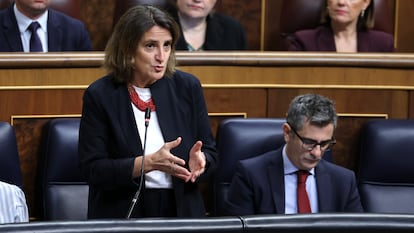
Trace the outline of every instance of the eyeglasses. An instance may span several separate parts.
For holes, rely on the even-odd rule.
[[[302,144],[302,148],[308,151],[312,151],[315,147],[319,145],[321,150],[321,151],[325,152],[331,150],[334,145],[336,144],[336,140],[335,139],[325,140],[327,141],[318,142],[312,139],[306,138],[305,138],[299,135],[295,129],[288,123],[290,127],[297,137],[301,140]]]

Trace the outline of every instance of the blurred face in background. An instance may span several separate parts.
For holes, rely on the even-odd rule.
[[[216,3],[217,0],[177,0],[176,2],[179,13],[182,17],[195,18],[204,18],[208,16],[208,15],[214,7]]]
[[[364,10],[370,5],[371,0],[327,0],[327,6],[329,15],[333,24],[346,25],[352,24],[356,24],[361,13]]]
[[[16,0],[15,2],[18,10],[24,14],[28,17],[32,19],[35,19],[42,15],[47,9],[49,5],[51,0]]]

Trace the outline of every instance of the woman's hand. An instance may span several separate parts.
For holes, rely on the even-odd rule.
[[[195,182],[198,177],[204,172],[206,164],[206,159],[204,154],[201,150],[202,146],[202,142],[201,141],[197,141],[193,146],[191,150],[190,149],[189,160],[189,168],[191,172],[191,182]]]
[[[155,170],[159,170],[165,172],[181,179],[188,183],[192,175],[185,167],[185,161],[178,157],[171,154],[170,150],[180,145],[182,139],[183,138],[179,137],[175,140],[170,142],[165,143],[163,147],[162,147],[155,153],[148,156],[148,167],[147,165],[147,161],[145,165],[149,172],[150,171]]]

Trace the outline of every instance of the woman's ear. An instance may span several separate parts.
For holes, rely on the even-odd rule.
[[[363,7],[363,8],[361,9],[366,10],[371,3],[372,0],[363,0],[363,4],[364,2]]]

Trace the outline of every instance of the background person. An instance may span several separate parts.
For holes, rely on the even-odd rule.
[[[240,23],[231,17],[218,13],[213,10],[217,0],[176,0],[176,6],[177,10],[173,14],[180,26],[181,30],[181,35],[177,43],[176,50],[200,51],[201,50],[246,50],[248,47],[245,31]]]
[[[18,186],[6,183],[0,181],[0,224],[15,223],[25,222],[29,222],[29,218],[28,209],[24,193]]]
[[[145,183],[140,197],[131,217],[201,217],[205,215],[203,199],[198,187],[198,181],[206,178],[216,169],[217,155],[201,84],[198,79],[192,75],[175,69],[174,49],[179,33],[178,25],[169,15],[154,7],[138,5],[129,9],[119,20],[105,50],[104,64],[110,74],[91,84],[84,93],[82,115],[79,136],[79,152],[81,168],[89,184],[89,199],[88,218],[125,218],[133,197],[137,190],[142,167],[145,167]],[[144,158],[145,112],[147,107],[151,109],[151,115],[148,127],[146,148]]]
[[[280,214],[339,212],[362,212],[363,210],[356,184],[356,180],[353,171],[341,167],[322,159],[324,153],[335,144],[334,132],[337,124],[337,116],[333,102],[325,97],[314,94],[305,94],[294,98],[290,105],[287,116],[287,122],[282,126],[286,144],[280,148],[255,157],[240,161],[238,165],[229,189],[229,195],[226,210],[228,215]],[[298,183],[298,170],[309,175],[305,178],[306,194],[308,210],[299,210]]]
[[[374,1],[370,0],[326,0],[326,9],[323,10],[323,25],[313,29],[298,31],[294,33],[289,49],[291,51],[325,51],[348,52],[395,52],[393,35],[384,32],[373,30],[374,20]]]
[[[52,52],[75,51],[88,51],[92,50],[92,44],[87,30],[82,22],[57,11],[48,8],[52,0],[15,0],[15,3],[0,12],[0,52],[29,52],[32,33],[29,28],[32,22],[37,22],[39,27],[36,31],[42,47],[37,52]]]

